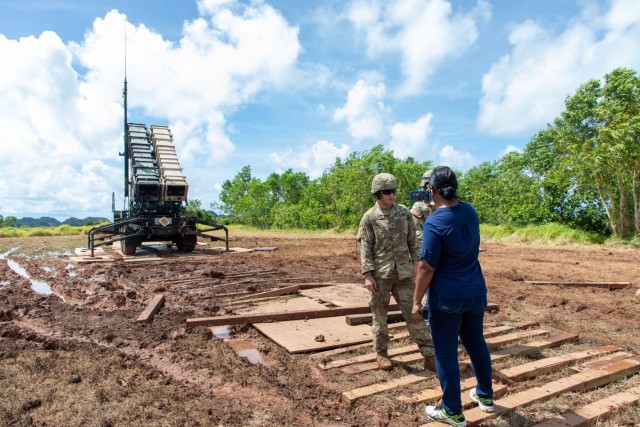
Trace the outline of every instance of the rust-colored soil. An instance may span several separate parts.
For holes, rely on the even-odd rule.
[[[121,259],[110,263],[73,265],[69,260],[74,248],[87,245],[82,237],[0,239],[0,254],[16,248],[4,257],[24,268],[31,278],[48,283],[58,296],[33,292],[30,281],[14,272],[5,259],[0,260],[0,425],[177,426],[310,426],[315,425],[378,426],[415,426],[425,422],[421,405],[412,406],[399,403],[394,396],[438,384],[429,382],[364,398],[351,407],[342,401],[342,391],[419,371],[419,367],[398,367],[389,373],[374,371],[355,376],[342,375],[339,371],[320,371],[308,354],[291,355],[248,325],[230,327],[232,338],[252,344],[265,362],[252,364],[206,327],[185,328],[186,318],[232,314],[238,306],[229,304],[232,292],[269,290],[275,284],[330,281],[361,282],[354,237],[243,232],[232,237],[232,247],[277,247],[278,251],[224,254],[217,253],[208,246],[198,246],[191,256],[160,253],[161,262],[128,263]],[[640,348],[640,251],[626,248],[588,247],[552,247],[483,243],[481,262],[489,288],[489,301],[500,305],[500,311],[486,315],[486,324],[495,325],[533,320],[553,333],[569,332],[581,335],[574,347],[612,344],[636,355]],[[481,424],[491,426],[530,426],[548,416],[640,384],[640,374],[608,386],[610,391],[571,394],[520,410],[516,414]],[[619,290],[526,284],[527,280],[575,282],[580,281],[630,282],[632,286]],[[135,322],[148,303],[159,292],[167,297],[164,305],[148,324]],[[599,426],[635,425],[640,409],[637,405],[621,412]],[[557,376],[531,379],[524,385],[512,385],[510,393],[554,380]],[[532,356],[540,359],[558,350],[551,350]],[[528,362],[525,357],[504,366]]]

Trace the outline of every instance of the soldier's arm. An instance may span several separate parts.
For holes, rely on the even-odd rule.
[[[415,264],[419,259],[420,248],[418,246],[418,241],[416,237],[416,226],[413,220],[412,215],[408,215],[408,225],[407,242],[410,253],[411,259]]]
[[[375,241],[375,236],[371,222],[366,218],[362,218],[360,229],[362,230],[361,237],[361,242],[360,253],[362,274],[373,273],[375,268],[373,256]]]

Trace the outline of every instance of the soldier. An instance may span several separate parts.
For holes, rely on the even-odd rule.
[[[426,358],[433,355],[426,323],[414,319],[411,314],[414,282],[419,254],[419,247],[416,241],[415,227],[409,210],[405,206],[395,203],[398,181],[392,174],[380,173],[373,178],[371,191],[376,199],[376,204],[364,214],[360,224],[362,274],[365,276],[365,287],[371,292],[369,303],[373,316],[372,329],[374,346],[377,353],[377,361],[380,369],[389,370],[393,367],[388,355],[389,334],[387,324],[387,314],[391,293],[399,305],[411,336],[418,346],[422,355]]]
[[[416,234],[418,247],[421,248],[423,235],[423,228],[426,218],[430,216],[433,211],[433,202],[428,202],[424,200],[422,201],[415,202],[411,209],[411,212],[416,229]],[[433,170],[427,170],[422,177],[419,185],[419,189],[426,190],[430,180]]]

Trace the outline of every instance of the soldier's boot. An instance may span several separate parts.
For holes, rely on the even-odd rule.
[[[430,347],[425,347],[421,348],[421,354],[422,354],[424,358],[424,363],[423,367],[425,371],[426,370],[436,371],[435,358],[435,354],[432,348]]]
[[[379,351],[378,350],[376,359],[378,366],[378,368],[382,370],[391,370],[393,369],[393,365],[388,355],[387,349],[383,351]]]

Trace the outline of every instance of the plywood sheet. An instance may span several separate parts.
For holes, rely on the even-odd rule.
[[[347,307],[368,305],[370,292],[361,284],[342,284],[334,286],[301,290],[300,294],[320,301],[330,303],[340,307]],[[392,296],[390,304],[395,304],[395,300]]]
[[[298,297],[287,298],[283,298],[256,303],[250,307],[235,310],[237,314],[262,314],[303,310],[315,310],[326,309],[328,308],[318,302],[306,297],[296,296]]]
[[[291,353],[296,353],[314,351],[367,342],[372,341],[371,327],[367,325],[350,326],[346,324],[344,315],[336,317],[268,323],[252,324],[255,328]],[[324,341],[316,341],[321,335]]]

